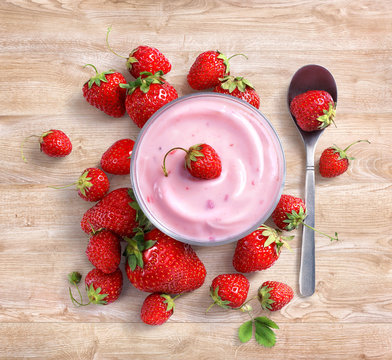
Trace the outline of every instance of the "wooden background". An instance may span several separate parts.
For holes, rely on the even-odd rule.
[[[391,156],[392,6],[390,0],[326,1],[305,0],[245,1],[194,1],[11,0],[0,2],[0,225],[0,359],[8,359],[253,359],[392,359],[392,272],[391,201],[392,160]],[[295,298],[282,312],[270,315],[280,325],[274,349],[261,348],[254,340],[242,346],[236,338],[237,329],[247,315],[216,308],[205,315],[204,311],[210,303],[208,292],[210,282],[218,273],[233,272],[231,260],[235,244],[212,248],[195,248],[209,271],[204,287],[178,300],[175,315],[162,327],[149,327],[141,323],[138,313],[145,295],[133,288],[127,280],[120,300],[109,306],[73,307],[68,296],[67,273],[75,269],[85,274],[92,268],[84,254],[88,239],[79,226],[80,217],[90,205],[80,199],[73,189],[57,191],[46,186],[73,183],[84,168],[97,165],[104,150],[115,141],[124,137],[136,138],[138,130],[127,117],[112,119],[87,104],[82,96],[81,86],[93,73],[82,65],[93,62],[101,71],[114,67],[126,74],[124,60],[113,55],[105,47],[106,28],[112,24],[111,46],[124,55],[141,43],[157,47],[172,61],[173,69],[167,77],[181,95],[192,92],[186,82],[186,75],[194,59],[201,52],[217,48],[228,55],[241,52],[248,55],[249,61],[239,57],[232,59],[232,74],[247,76],[261,95],[261,109],[276,128],[282,140],[287,160],[287,179],[284,192],[304,196],[304,152],[302,142],[288,115],[285,100],[291,75],[304,64],[316,63],[327,67],[335,76],[339,92],[336,127],[327,129],[319,143],[316,155],[334,143],[343,147],[358,139],[369,139],[372,145],[360,144],[351,149],[356,158],[348,172],[338,178],[326,180],[316,176],[317,227],[327,232],[339,231],[340,243],[330,243],[328,239],[317,236],[317,292],[310,298],[298,297],[298,269],[301,238],[299,232],[293,242],[293,253],[285,252],[271,269],[249,276],[251,284],[250,294],[254,294],[259,284],[267,279],[284,281],[295,289]],[[31,134],[39,134],[51,128],[58,128],[69,134],[74,146],[71,156],[63,159],[52,159],[39,152],[37,143],[31,141],[26,146],[27,165],[22,162],[19,150],[22,139]],[[111,177],[112,189],[129,185],[128,177]]]

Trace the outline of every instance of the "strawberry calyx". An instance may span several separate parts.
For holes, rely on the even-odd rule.
[[[279,254],[283,246],[291,250],[290,245],[289,247],[288,241],[290,241],[295,237],[293,236],[281,236],[279,231],[265,225],[263,225],[258,228],[258,230],[263,230],[262,233],[263,236],[267,237],[267,239],[264,243],[264,247],[266,247],[274,243],[275,243],[276,247],[276,253]]]
[[[258,290],[258,301],[260,302],[261,306],[264,310],[269,310],[273,307],[271,306],[275,301],[271,298],[270,291],[273,289],[266,286],[262,287],[261,286]]]
[[[213,301],[213,303],[207,308],[206,312],[207,312],[215,305],[217,305],[223,308],[227,309],[231,308],[229,305],[231,302],[227,300],[222,300],[221,296],[218,294],[219,290],[219,286],[216,286],[215,290],[212,286],[210,289],[210,295]]]
[[[297,228],[300,224],[303,224],[303,222],[307,216],[307,211],[304,210],[302,205],[297,213],[294,209],[291,213],[287,212],[286,213],[286,217],[288,218],[282,221],[287,224],[285,228],[288,231],[290,231]]]
[[[127,69],[130,69],[132,66],[132,64],[139,62],[137,58],[132,55],[137,51],[137,48],[136,48],[134,49],[133,49],[129,55],[128,60],[127,58],[126,65]]]
[[[148,249],[155,245],[156,241],[150,240],[145,241],[144,236],[144,230],[139,228],[134,229],[135,234],[132,238],[124,237],[124,238],[128,243],[127,247],[126,247],[123,255],[127,257],[127,261],[131,271],[134,271],[138,265],[142,269],[144,266],[143,255],[143,251]]]
[[[366,140],[358,140],[352,143],[344,149],[339,148],[339,147],[334,144],[331,148],[334,152],[339,154],[340,159],[345,159],[352,160],[356,159],[347,155],[347,150],[352,146],[360,142],[366,142],[370,144],[370,141]]]
[[[76,187],[83,195],[84,196],[86,196],[86,189],[88,189],[92,187],[93,185],[91,182],[92,178],[88,176],[89,172],[87,171],[85,171],[79,178],[77,182]]]
[[[254,89],[253,85],[246,79],[243,77],[226,76],[218,79],[222,82],[221,83],[220,85],[222,89],[227,90],[231,93],[237,88],[240,92],[245,92],[246,88],[249,87],[253,89]]]
[[[139,77],[137,79],[126,84],[119,84],[120,87],[128,89],[127,94],[128,92],[128,95],[132,94],[138,87],[144,93],[148,93],[151,84],[163,84],[164,82],[163,71],[160,70],[153,74],[150,72],[145,71],[141,72]],[[141,77],[144,76],[146,77]]]
[[[86,286],[87,295],[89,299],[89,303],[103,305],[107,304],[107,301],[103,300],[109,295],[107,294],[101,294],[102,289],[99,287],[96,289],[94,289],[93,285],[91,282],[90,286]]]
[[[321,124],[319,125],[319,129],[323,129],[327,127],[333,122],[336,127],[334,120],[334,118],[336,113],[336,109],[333,103],[331,101],[329,104],[328,110],[323,109],[323,115],[319,116],[317,119]]]
[[[144,213],[141,209],[140,206],[136,200],[136,197],[132,188],[128,188],[128,194],[133,201],[129,202],[129,206],[136,211],[135,218],[135,219],[138,224],[138,228],[142,230],[144,232],[151,230],[153,226],[152,224]]]
[[[90,90],[93,85],[94,84],[98,86],[102,85],[101,84],[101,80],[103,82],[108,82],[106,75],[115,73],[115,70],[110,69],[110,70],[99,73],[98,72],[95,66],[91,64],[87,64],[83,67],[89,66],[93,67],[96,73],[96,75],[90,78],[88,82],[88,87]]]
[[[165,299],[164,302],[167,306],[166,311],[168,312],[175,309],[175,305],[174,300],[180,295],[178,295],[174,298],[167,294],[161,294],[159,295]]]

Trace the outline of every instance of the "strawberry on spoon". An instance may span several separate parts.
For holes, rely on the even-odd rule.
[[[181,147],[176,147],[169,150],[165,155],[163,160],[163,164],[162,168],[165,176],[168,176],[168,172],[165,164],[167,156],[175,150],[180,150],[185,151],[185,166],[191,175],[197,178],[204,179],[214,179],[220,176],[222,170],[222,166],[220,158],[216,151],[208,144],[199,144],[191,146],[188,150]]]

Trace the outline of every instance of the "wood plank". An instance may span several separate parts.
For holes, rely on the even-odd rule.
[[[392,357],[392,345],[391,340],[392,326],[388,324],[371,324],[367,325],[349,324],[285,324],[276,332],[278,340],[274,348],[266,349],[255,343],[254,338],[248,344],[241,344],[237,339],[237,329],[240,324],[200,324],[190,323],[186,332],[181,324],[168,323],[160,327],[151,327],[127,323],[119,324],[42,324],[0,324],[0,347],[2,351],[0,359],[11,360],[28,358],[51,359],[62,359],[107,360],[136,358],[141,360],[156,359],[212,359],[253,359],[266,357],[276,360],[312,359],[316,357],[325,360],[355,360],[359,359],[388,360]]]

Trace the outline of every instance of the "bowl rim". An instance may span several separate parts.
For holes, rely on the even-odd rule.
[[[201,92],[184,95],[166,104],[154,113],[140,130],[135,142],[131,155],[130,168],[130,174],[131,186],[136,200],[140,208],[152,224],[152,225],[160,230],[167,235],[177,240],[187,244],[198,246],[218,246],[228,244],[239,240],[259,228],[271,215],[278,203],[282,194],[286,178],[286,160],[284,150],[279,135],[267,117],[258,109],[251,105],[247,102],[231,95],[204,91],[206,92]],[[248,229],[234,236],[228,238],[222,241],[196,241],[180,236],[158,221],[148,210],[138,193],[138,188],[136,179],[136,170],[135,159],[139,145],[143,136],[147,130],[162,113],[179,103],[190,99],[199,97],[215,97],[224,98],[230,101],[236,102],[248,108],[262,118],[272,131],[279,145],[277,148],[280,149],[282,158],[282,172],[281,185],[278,190],[276,198],[271,207],[260,220],[259,222]]]

